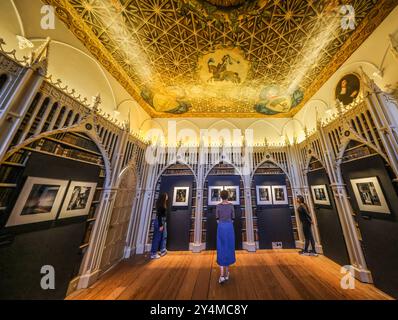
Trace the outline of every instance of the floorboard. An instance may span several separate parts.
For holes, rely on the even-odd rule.
[[[252,253],[241,251],[237,252],[237,263],[231,267],[231,278],[229,282],[223,285],[218,285],[219,270],[216,260],[216,252],[208,251],[198,254],[187,252],[173,252],[158,260],[149,260],[147,256],[138,256],[123,262],[102,276],[99,281],[89,288],[77,291],[67,298],[71,300],[208,300],[337,300],[380,300],[391,299],[388,295],[380,291],[372,285],[355,282],[355,289],[347,290],[342,289],[340,285],[341,277],[340,266],[323,256],[315,257],[299,256],[296,250],[265,250]]]

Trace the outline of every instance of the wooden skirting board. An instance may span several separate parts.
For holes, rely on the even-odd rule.
[[[392,298],[373,286],[355,281],[355,289],[342,290],[340,283],[343,276],[340,272],[341,267],[323,256],[315,257],[300,256],[296,250],[271,250],[252,253],[242,251],[237,252],[237,262],[231,269],[231,280],[222,286],[218,284],[219,270],[216,260],[216,252],[209,251],[198,254],[187,252],[173,252],[158,260],[149,260],[147,256],[142,255],[121,263],[115,268],[105,275],[90,288],[75,292],[67,299],[74,300],[211,300],[349,300],[386,300]]]

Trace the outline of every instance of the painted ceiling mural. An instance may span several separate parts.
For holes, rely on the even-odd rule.
[[[186,117],[238,117],[291,116],[300,110],[303,105],[372,32],[396,5],[394,0],[367,1],[363,0],[340,1],[304,0],[138,0],[42,0],[57,7],[57,15],[86,46],[102,64],[153,117],[181,116]],[[348,2],[355,11],[355,22],[349,10],[340,11]]]

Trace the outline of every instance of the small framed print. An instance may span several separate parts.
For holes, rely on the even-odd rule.
[[[189,204],[189,187],[176,187],[174,188],[173,201],[173,206],[177,207],[188,206]]]
[[[224,186],[224,190],[228,191],[228,201],[232,203],[234,205],[240,205],[240,199],[239,186]]]
[[[14,207],[10,217],[7,222],[6,227],[8,227],[54,220],[57,215],[67,188],[68,181],[62,180],[42,178],[32,177],[28,177]]]
[[[92,202],[96,189],[97,183],[82,182],[76,181],[72,181],[70,185],[63,204],[59,218],[62,219],[80,216],[84,216],[89,214],[90,209]]]
[[[223,187],[221,186],[211,186],[213,187],[209,187],[208,204],[209,205],[213,206],[218,204],[222,201],[221,198],[221,192],[223,189]]]
[[[326,185],[314,185],[316,186],[311,186],[311,188],[313,199],[315,204],[324,205],[328,206],[331,205]]]
[[[359,209],[362,211],[380,213],[389,214],[391,213],[389,209],[388,205],[383,193],[377,177],[369,177],[371,178],[353,179],[352,178],[351,183]]]
[[[257,202],[258,205],[272,205],[271,186],[256,186]]]
[[[276,205],[286,205],[289,203],[288,200],[287,190],[286,186],[272,186],[272,194],[273,204]]]

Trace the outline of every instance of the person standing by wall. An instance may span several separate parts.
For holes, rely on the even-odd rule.
[[[317,256],[314,237],[313,238],[312,228],[313,222],[311,217],[309,213],[308,207],[306,204],[303,196],[299,195],[298,197],[297,195],[298,212],[300,220],[302,224],[303,231],[305,239],[305,246],[304,250],[301,251],[300,254],[305,255]],[[311,251],[308,251],[309,247],[310,243],[311,245]]]
[[[162,193],[159,198],[156,205],[157,213],[156,218],[154,221],[154,230],[152,243],[151,254],[151,259],[158,259],[163,256],[167,254],[167,248],[166,250],[167,240],[167,227],[166,223],[168,202],[168,193]],[[157,253],[160,249],[160,255]]]
[[[229,266],[236,262],[235,251],[235,238],[233,222],[235,218],[234,206],[228,200],[228,191],[224,190],[221,193],[222,202],[216,206],[216,216],[218,225],[217,234],[217,262],[220,267],[221,272],[220,273],[219,283],[222,284],[226,281],[228,281],[230,276],[229,270]]]

